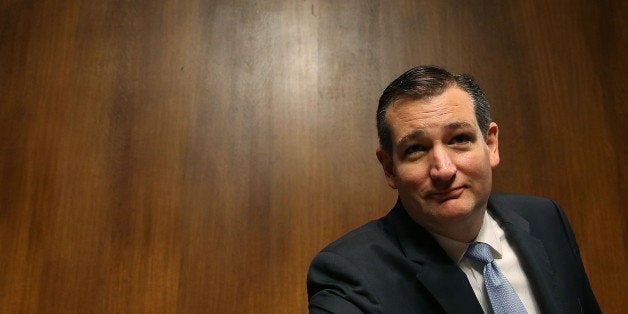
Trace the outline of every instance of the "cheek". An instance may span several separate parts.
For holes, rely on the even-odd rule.
[[[457,164],[458,170],[468,176],[473,177],[478,179],[489,178],[491,174],[491,168],[490,161],[487,155],[482,153],[476,154],[469,154],[462,156],[458,160]]]
[[[427,177],[427,172],[426,167],[420,164],[405,164],[398,168],[397,169],[397,177],[399,185],[404,186],[418,186],[422,184],[426,181]]]

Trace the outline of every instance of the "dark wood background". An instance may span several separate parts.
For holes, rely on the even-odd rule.
[[[625,1],[238,1],[162,0],[28,1],[2,0],[0,10],[0,313],[301,313],[306,311],[305,275],[311,258],[327,243],[351,229],[386,213],[395,201],[395,192],[387,188],[376,158],[375,110],[380,93],[392,79],[416,64],[439,64],[455,72],[472,73],[485,89],[500,127],[501,166],[495,172],[495,190],[539,195],[556,199],[564,208],[574,228],[593,288],[605,313],[619,313],[628,310],[627,230],[626,61],[627,7]]]

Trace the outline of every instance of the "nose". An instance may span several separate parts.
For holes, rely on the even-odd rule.
[[[455,176],[457,169],[455,165],[452,161],[449,154],[450,154],[442,144],[434,145],[432,149],[430,168],[430,176],[434,181],[447,182],[451,180]]]

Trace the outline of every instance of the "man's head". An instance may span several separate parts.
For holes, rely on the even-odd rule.
[[[412,218],[428,230],[461,241],[470,241],[477,235],[490,193],[492,181],[492,169],[499,164],[498,141],[498,125],[490,121],[487,103],[478,85],[469,76],[455,76],[437,67],[418,67],[407,72],[393,82],[383,93],[378,111],[378,124],[381,146],[377,151],[377,156],[384,170],[387,181],[392,188],[397,189],[402,203]]]
[[[473,101],[475,114],[477,122],[484,137],[486,137],[488,126],[491,121],[489,104],[481,88],[470,75],[463,74],[455,75],[439,67],[433,66],[417,66],[406,72],[389,84],[380,97],[376,117],[378,134],[380,145],[386,152],[391,153],[392,145],[389,126],[386,117],[386,113],[390,105],[396,101],[402,99],[408,99],[419,100],[439,95],[449,87],[456,86],[468,93],[471,97]]]

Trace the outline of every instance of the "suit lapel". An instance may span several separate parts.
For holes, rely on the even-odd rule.
[[[416,263],[418,268],[416,273],[417,283],[430,292],[435,299],[447,313],[484,313],[464,272],[458,267],[425,229],[412,220],[399,201],[391,218],[395,220],[391,225],[395,228],[402,248],[409,259]]]
[[[506,204],[498,204],[489,198],[489,211],[494,214],[496,218],[502,222],[502,226],[508,239],[512,241],[518,252],[520,259],[534,289],[536,299],[543,312],[552,313],[557,311],[557,306],[555,302],[555,289],[557,285],[553,268],[549,261],[548,255],[542,242],[531,234],[528,221],[513,211],[509,209]]]

